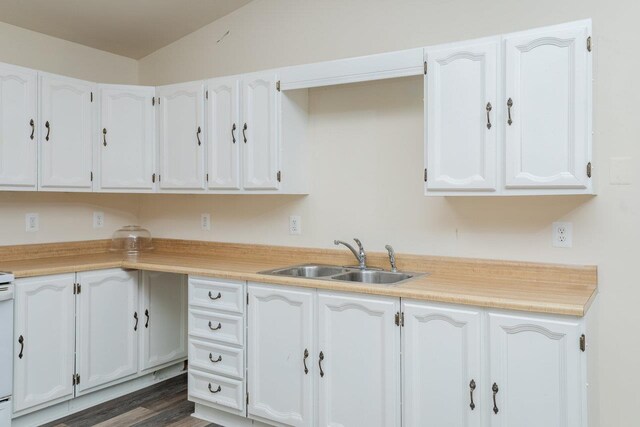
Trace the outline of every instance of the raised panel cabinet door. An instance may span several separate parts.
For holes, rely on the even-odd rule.
[[[426,185],[427,191],[447,190],[480,191],[495,191],[497,187],[496,179],[497,143],[498,139],[497,106],[498,51],[499,38],[480,43],[460,44],[454,47],[427,49],[428,72],[425,76],[425,116],[427,179]]]
[[[37,133],[38,129],[37,104],[37,71],[29,69],[0,64],[0,189],[11,190],[37,190]]]
[[[53,75],[43,74],[40,78],[40,159],[39,190],[48,191],[92,191],[92,164],[93,132],[95,118],[91,94],[95,91],[95,84],[87,82]]]
[[[187,355],[187,276],[180,274],[160,272],[142,271],[142,278],[140,313],[140,329],[141,369],[145,370],[182,359],[186,359]]]
[[[208,184],[209,189],[220,190],[235,190],[240,189],[240,147],[243,143],[240,116],[240,79],[234,78],[213,79],[208,82],[208,171],[209,175]]]
[[[74,273],[17,280],[15,285],[14,346],[14,377],[13,392],[14,412],[36,407],[40,408],[73,398],[74,390],[72,379],[74,372],[75,328],[75,316]]]
[[[248,316],[248,370],[250,377],[248,388],[250,399],[248,407],[248,414],[282,424],[296,426],[313,426],[313,392],[314,376],[318,374],[317,360],[313,346],[314,290],[274,287],[251,283],[248,288],[249,295]]]
[[[318,403],[319,411],[318,418],[320,426],[388,427],[400,425],[401,414],[400,393],[400,327],[396,325],[395,316],[399,309],[399,299],[395,298],[318,292],[318,345],[314,360],[318,367],[315,373],[319,392]]]
[[[477,310],[437,305],[420,302],[403,302],[404,326],[402,334],[403,386],[403,426],[408,427],[473,427],[482,425],[483,415],[487,409],[482,395],[487,389],[482,377],[481,338],[481,313]]]
[[[580,349],[581,324],[577,318],[556,319],[534,316],[488,313],[490,364],[489,382],[482,387],[482,392],[491,398],[491,426],[496,427],[540,427],[586,427],[586,416],[583,409],[586,399],[586,380],[584,373],[585,355]]]
[[[138,312],[138,271],[113,269],[100,271],[78,273],[78,282],[81,288],[78,298],[77,343],[76,358],[77,370],[81,380],[77,388],[77,395],[85,392],[137,373],[138,369],[138,338],[139,330],[143,325],[143,320]]]
[[[279,154],[278,136],[279,132],[279,94],[276,88],[277,76],[273,73],[268,72],[248,75],[244,77],[242,89],[243,109],[243,125],[241,131],[243,146],[243,188],[248,189],[278,190],[279,186],[278,174]]]
[[[184,190],[197,191],[205,189],[205,157],[204,114],[204,85],[201,81],[185,84],[166,86],[157,88],[159,119],[159,186],[161,190],[177,191]]]
[[[155,145],[155,116],[154,105],[155,88],[149,87],[106,85],[100,85],[99,89],[101,106],[98,146],[97,150],[99,159],[99,189],[105,191],[150,191],[154,189]]]
[[[552,188],[585,189],[591,186],[586,165],[591,161],[591,58],[587,40],[590,35],[590,24],[568,24],[553,30],[521,33],[505,37],[506,71],[506,90],[503,106],[506,110],[505,120],[506,188]]]

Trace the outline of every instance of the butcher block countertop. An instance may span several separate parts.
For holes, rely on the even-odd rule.
[[[113,268],[125,268],[180,273],[184,274],[331,290],[390,296],[430,301],[533,312],[577,316],[584,316],[597,293],[597,270],[595,266],[564,265],[396,254],[399,271],[430,273],[396,285],[377,285],[259,274],[260,271],[306,263],[353,265],[356,260],[349,251],[195,241],[164,239],[154,239],[155,250],[130,258],[108,251],[109,240],[0,247],[0,271],[11,272],[18,278]],[[386,253],[369,253],[367,261],[371,267],[389,268]]]

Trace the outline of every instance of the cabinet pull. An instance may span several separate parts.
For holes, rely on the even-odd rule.
[[[493,410],[494,414],[497,414],[499,411],[496,401],[496,396],[499,390],[497,383],[494,383],[492,387],[493,395],[493,401],[494,405]]]
[[[149,314],[149,310],[147,309],[145,309],[146,322],[145,323],[145,328],[148,328],[149,324],[149,318],[150,318]]]
[[[106,136],[107,132],[106,128],[103,128],[103,132],[102,130],[103,136],[103,146],[107,146]]]
[[[492,126],[490,118],[490,113],[492,110],[492,106],[490,102],[486,105],[487,123],[487,129],[491,129]]]
[[[212,363],[216,363],[222,361],[222,357],[220,354],[216,360],[213,359],[212,354],[211,352],[209,355],[209,358]]]
[[[246,123],[244,123],[243,130],[243,136],[244,142],[246,145],[247,141],[246,131],[248,128],[248,127]]]
[[[34,139],[35,127],[35,123],[33,119],[31,119],[29,123],[31,127],[31,131],[30,138],[32,140]]]
[[[208,295],[211,300],[216,300],[221,298],[222,296],[220,292],[218,292],[218,293],[215,297],[213,296],[211,290],[210,292],[209,290]]]
[[[232,128],[231,133],[232,137],[232,141],[235,145],[236,141],[235,135],[234,133],[236,130],[236,125],[234,122]]]
[[[324,376],[324,372],[322,368],[322,362],[324,359],[324,355],[322,351],[319,354],[319,362],[320,376],[322,377]]]
[[[215,331],[221,329],[221,325],[222,326],[220,322],[218,324],[216,328],[212,327],[212,323],[210,320],[208,323],[209,328],[213,331]]]
[[[134,312],[134,316],[133,316],[135,320],[134,331],[137,331],[138,323],[138,316],[137,312]]]
[[[304,352],[303,356],[303,360],[304,370],[305,374],[308,374],[308,368],[306,362],[307,359],[309,355],[308,349],[305,349]]]
[[[49,121],[46,121],[45,126],[46,130],[47,128],[47,133],[45,138],[47,142],[48,140],[49,142],[50,136],[51,126]]]
[[[202,145],[201,144],[200,136],[201,132],[201,128],[200,125],[197,129],[197,138],[198,146]]]
[[[511,98],[509,98],[507,102],[508,110],[508,125],[512,125],[513,122],[511,116],[511,109],[513,105],[513,102]]]
[[[21,347],[20,346],[20,351],[18,356],[21,360],[23,358],[24,342],[24,338],[21,334],[18,340],[18,344],[19,343]]]
[[[476,405],[475,404],[473,398],[473,394],[476,387],[476,383],[475,382],[473,378],[469,384],[470,390],[470,406],[471,410],[474,410]]]
[[[211,384],[212,383],[209,383],[208,388],[210,392],[214,394],[220,392],[221,390],[221,386],[219,385],[216,390],[213,390]]]

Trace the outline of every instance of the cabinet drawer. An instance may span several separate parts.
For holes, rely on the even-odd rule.
[[[244,344],[244,325],[242,316],[223,314],[209,311],[189,309],[189,336],[196,337],[241,346]]]
[[[235,313],[243,313],[245,305],[244,288],[244,281],[221,280],[205,278],[189,277],[189,304],[192,306],[218,310],[222,310]]]
[[[217,374],[227,375],[241,379],[244,377],[244,350],[230,347],[201,340],[189,339],[189,362],[190,366]]]
[[[239,411],[244,411],[245,407],[245,402],[243,384],[241,381],[226,378],[206,373],[193,369],[189,369],[188,378],[188,393],[190,398],[194,398],[220,405]]]

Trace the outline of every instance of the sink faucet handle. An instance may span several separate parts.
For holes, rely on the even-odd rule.
[[[390,266],[391,264],[391,271],[393,272],[397,272],[397,269],[395,257],[395,252],[392,246],[390,245],[385,245],[385,249],[388,251]]]

